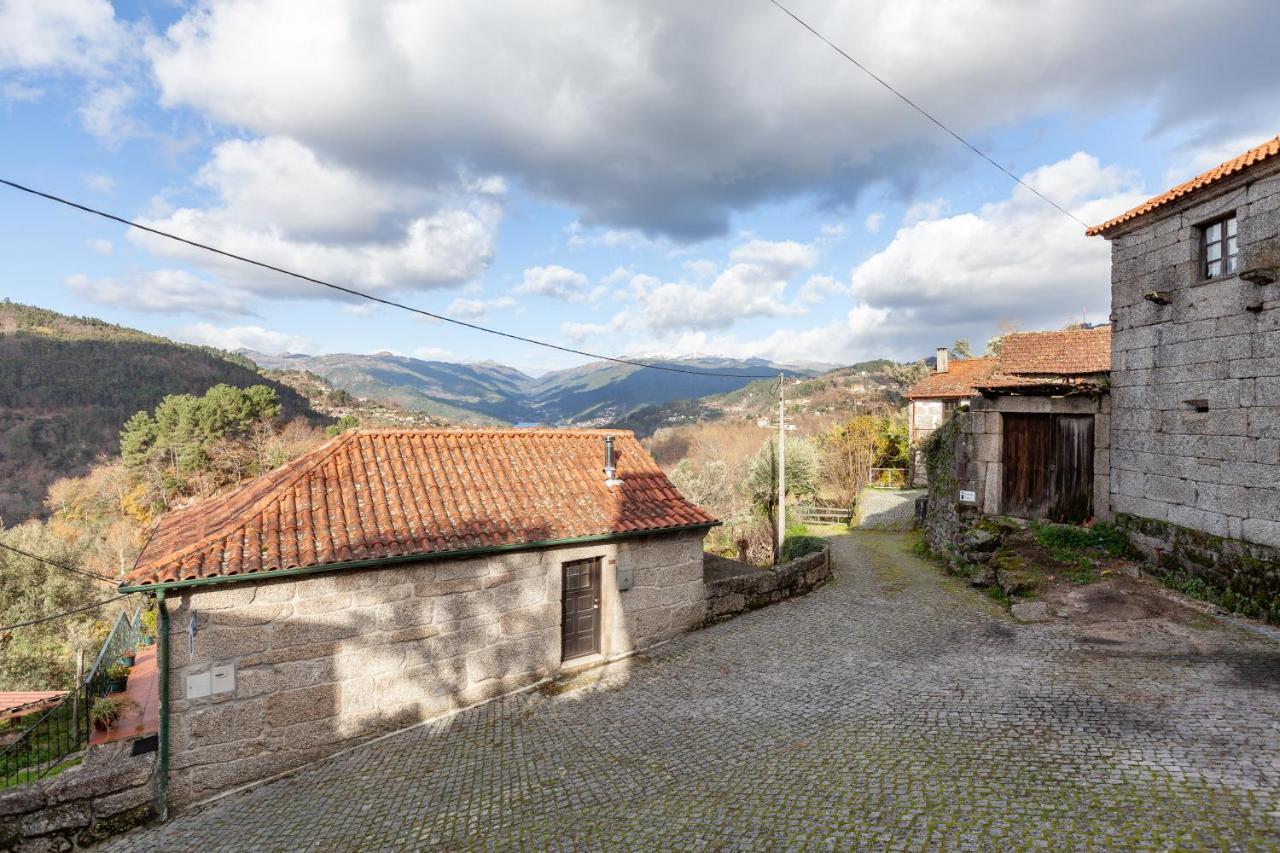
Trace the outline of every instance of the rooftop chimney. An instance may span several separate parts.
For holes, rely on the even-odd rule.
[[[938,347],[936,354],[936,373],[947,373],[949,369],[949,353],[947,347]]]
[[[614,436],[608,435],[604,436],[605,452],[605,461],[603,471],[605,475],[605,482],[606,486],[613,487],[621,485],[622,481],[616,477],[616,459],[614,445]]]

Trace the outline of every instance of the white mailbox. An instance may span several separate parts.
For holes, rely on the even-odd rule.
[[[234,692],[235,688],[235,667],[233,663],[214,665],[210,670],[211,686],[211,693],[216,694]]]
[[[211,674],[208,670],[200,673],[190,674],[186,676],[186,698],[191,699],[205,697],[211,695]]]

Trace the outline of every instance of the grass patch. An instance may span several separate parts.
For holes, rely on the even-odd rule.
[[[1086,584],[1096,581],[1098,562],[1101,558],[1108,557],[1132,559],[1138,556],[1124,532],[1111,523],[1100,523],[1091,528],[1079,526],[1032,522],[1030,528],[1035,542],[1049,553],[1054,560],[1076,568],[1067,575],[1073,583]]]
[[[986,589],[986,595],[991,599],[1006,607],[1011,606],[1011,599],[998,584],[993,584]]]

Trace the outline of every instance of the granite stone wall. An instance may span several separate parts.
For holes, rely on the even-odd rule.
[[[1268,161],[1119,229],[1111,235],[1113,322],[1111,497],[1115,511],[1131,519],[1159,522],[1142,535],[1146,546],[1196,572],[1196,562],[1181,558],[1173,530],[1180,529],[1253,546],[1280,547],[1280,283],[1257,284],[1240,275],[1204,280],[1202,273],[1200,225],[1232,211],[1237,215],[1242,272],[1280,266],[1280,166]],[[1245,571],[1275,573],[1280,567],[1272,560],[1261,560]],[[1206,572],[1215,583],[1230,572]],[[1172,531],[1168,537],[1149,534],[1159,530]],[[1159,293],[1159,303],[1144,296]]]
[[[170,805],[176,810],[246,784],[290,770],[370,738],[537,682],[560,671],[561,566],[565,561],[602,556],[602,659],[616,658],[704,623],[706,606],[702,577],[702,530],[464,559],[422,561],[394,567],[326,573],[296,578],[198,588],[171,598],[171,716]],[[232,690],[189,699],[188,678],[198,683],[216,668],[234,668]],[[633,572],[634,586],[620,593],[617,581],[619,570]]]
[[[756,609],[793,596],[805,594],[830,579],[831,571],[829,546],[820,552],[799,558],[778,566],[719,579],[706,584],[707,621],[718,621],[748,610]]]
[[[1003,455],[1003,424],[1001,418],[1004,413],[1092,415],[1094,419],[1094,518],[1102,520],[1111,518],[1109,485],[1111,402],[1107,395],[1062,397],[1001,395],[993,398],[975,397],[970,402],[970,411],[963,423],[961,439],[967,446],[961,455],[964,464],[958,469],[957,496],[959,490],[975,491],[976,501],[971,505],[981,514],[1002,515]]]
[[[0,791],[0,850],[27,851],[61,851],[82,849],[153,819],[155,750],[133,756],[135,740],[124,740],[88,749],[82,763],[47,779]]]

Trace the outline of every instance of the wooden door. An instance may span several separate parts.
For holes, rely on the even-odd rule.
[[[562,661],[598,653],[600,649],[600,593],[601,557],[563,563],[562,599]]]
[[[1083,522],[1092,516],[1094,432],[1094,417],[1087,415],[1003,414],[1003,463],[1002,512],[1016,517],[1041,518],[1070,523]]]

